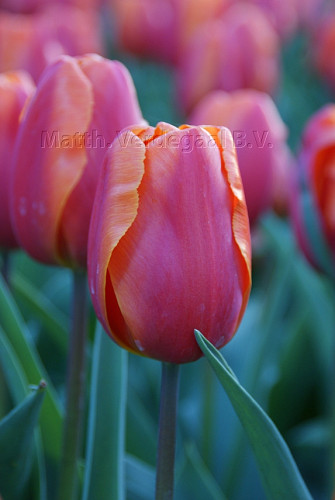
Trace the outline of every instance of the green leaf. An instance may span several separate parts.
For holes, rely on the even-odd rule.
[[[83,500],[99,500],[106,498],[121,500],[125,498],[125,490],[123,464],[124,460],[124,446],[127,376],[127,353],[113,342],[103,330],[99,324],[96,330],[94,346],[88,430],[87,440],[88,444],[85,473]]]
[[[155,469],[151,466],[131,455],[126,455],[126,477],[127,493],[132,500],[147,500],[155,497]]]
[[[0,323],[7,337],[8,342],[10,343],[24,371],[26,377],[29,383],[35,383],[42,379],[47,380],[48,388],[41,414],[41,431],[45,450],[51,459],[58,461],[60,454],[60,447],[62,431],[62,420],[60,407],[54,390],[33,343],[29,341],[29,333],[18,309],[1,275],[0,276]]]
[[[267,496],[271,500],[281,500],[286,497],[292,500],[312,500],[289,450],[286,444],[274,424],[258,404],[245,390],[239,383],[237,379],[227,367],[227,364],[220,353],[199,331],[195,330],[195,335],[199,346],[209,362],[221,384],[224,388],[246,432],[255,455],[263,485]]]
[[[26,378],[22,367],[14,351],[3,330],[0,325],[0,364],[6,380],[11,396],[17,405],[29,393],[28,388],[28,382]]]
[[[14,352],[3,331],[0,326],[0,364],[6,379],[6,381],[15,404],[19,404],[30,392],[28,388],[28,383],[23,370]],[[35,430],[35,448],[36,458],[33,467],[33,488],[37,493],[33,496],[42,500],[46,497],[46,489],[45,466],[40,432]]]
[[[68,342],[68,321],[64,313],[49,300],[47,296],[39,291],[35,286],[30,283],[22,276],[15,273],[11,278],[11,287],[15,295],[21,299],[28,307],[30,312],[37,318],[44,327],[45,332],[61,350],[62,352],[66,353]]]
[[[38,422],[39,416],[44,395],[44,391],[45,383],[41,383],[40,386],[21,403],[10,412],[0,423],[0,480],[1,494],[4,500],[8,500],[21,498],[29,477],[33,461],[34,430]]]
[[[193,473],[195,470],[196,477],[200,479],[206,493],[202,493],[202,498],[206,498],[208,500],[227,500],[223,493],[220,489],[218,484],[205,463],[202,458],[197,448],[193,442],[191,443],[187,443],[185,448],[186,455],[188,459],[193,467]]]

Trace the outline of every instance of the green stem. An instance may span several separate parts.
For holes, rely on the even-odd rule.
[[[68,356],[66,406],[63,434],[63,442],[59,481],[58,500],[75,500],[77,496],[78,485],[77,460],[80,452],[82,432],[85,382],[85,357],[87,322],[87,305],[86,274],[78,271],[74,271],[73,276],[73,299],[72,320],[70,336],[70,347]]]
[[[158,452],[156,478],[156,500],[173,500],[174,484],[174,469],[175,453],[176,433],[177,405],[179,381],[179,365],[168,363],[162,363],[162,370],[161,395],[159,423]]]

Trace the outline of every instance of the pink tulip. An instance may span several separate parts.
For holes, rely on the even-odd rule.
[[[267,94],[252,90],[240,90],[229,93],[222,91],[216,91],[209,94],[199,103],[189,118],[189,123],[200,125],[211,123],[217,126],[226,126],[232,131],[235,142],[249,215],[250,222],[252,225],[264,211],[271,207],[274,201],[276,186],[274,181],[286,174],[281,171],[283,162],[288,164],[289,155],[286,140],[287,132],[273,101]],[[277,192],[277,198],[283,198],[282,192]]]
[[[11,204],[14,227],[20,245],[34,258],[44,263],[86,267],[87,243],[88,228],[100,165],[105,151],[120,129],[132,123],[145,123],[140,112],[133,83],[127,70],[121,63],[104,59],[96,55],[87,55],[79,58],[63,56],[46,70],[39,83],[34,97],[31,101],[21,125],[16,146]]]
[[[198,30],[189,45],[179,69],[178,80],[179,101],[184,109],[189,111],[204,95],[213,90],[223,90],[230,91],[242,88],[252,88],[269,93],[273,92],[276,86],[278,77],[278,55],[279,43],[277,35],[262,11],[255,6],[240,2],[229,8],[220,20],[210,22]]]
[[[4,11],[0,13],[0,71],[23,69],[30,73],[36,82],[42,72],[48,64],[52,63],[59,55],[66,54],[74,56],[89,52],[102,52],[102,44],[100,39],[98,18],[94,12],[87,12],[71,6],[53,5],[38,13],[29,15],[8,13]]]
[[[167,362],[182,363],[195,360],[202,355],[194,337],[194,328],[200,329],[211,342],[220,347],[229,341],[238,327],[248,300],[251,282],[250,269],[250,237],[246,206],[232,138],[228,130],[211,127],[206,128],[183,126],[178,129],[166,123],[159,123],[156,127],[125,129],[115,140],[106,155],[96,194],[89,236],[88,278],[94,308],[107,333],[121,346],[133,352]]]
[[[229,0],[197,0],[196,9],[193,0],[108,0],[111,7],[111,14],[117,34],[117,41],[120,47],[136,55],[150,57],[169,64],[176,64],[180,59],[189,40],[200,24],[219,15],[225,8]]]
[[[19,124],[19,118],[25,103],[34,91],[34,85],[29,75],[22,72],[0,73],[0,100],[1,104],[0,119],[0,170],[1,174],[0,191],[0,247],[7,248],[12,248],[17,246],[16,238],[13,233],[9,211],[9,194],[10,172],[12,161],[14,145],[18,130]]]

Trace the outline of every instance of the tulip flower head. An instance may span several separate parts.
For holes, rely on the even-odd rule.
[[[0,10],[0,71],[10,71],[23,69],[29,73],[33,78],[37,82],[45,68],[63,54],[75,56],[91,52],[103,54],[103,47],[99,29],[99,20],[96,12],[83,10],[74,6],[54,3],[49,5],[40,11],[29,14],[16,14]]]
[[[239,324],[246,306],[251,286],[250,265],[250,235],[246,205],[233,142],[230,132],[225,128],[184,126],[177,128],[165,123],[159,123],[156,127],[124,129],[114,141],[105,158],[96,194],[89,235],[88,273],[90,290],[95,310],[106,331],[121,346],[133,352],[167,362],[182,363],[198,359],[202,355],[194,337],[194,329],[200,329],[215,346],[221,347],[231,339]]]
[[[225,10],[230,0],[197,0],[196,7],[193,0],[107,0],[107,4],[111,4],[111,17],[115,20],[116,38],[121,48],[136,55],[150,57],[165,63],[174,64],[178,63],[190,38],[199,26],[206,21],[214,18]]]
[[[238,2],[227,9],[219,19],[210,21],[199,28],[190,41],[186,49],[178,70],[177,79],[179,100],[182,107],[188,112],[209,92],[215,90],[231,91],[244,88],[251,88],[271,94],[276,89],[279,71],[278,65],[279,43],[279,38],[266,16],[259,8],[254,5],[242,2]]]
[[[0,170],[1,174],[0,191],[0,247],[5,248],[12,248],[18,246],[14,235],[10,218],[9,203],[9,188],[14,146],[19,126],[19,121],[22,110],[27,100],[32,94],[35,88],[34,84],[29,75],[23,72],[9,72],[0,74],[0,100],[1,104],[0,117]]]
[[[303,137],[302,147],[299,159],[297,173],[293,183],[292,200],[291,206],[292,210],[292,219],[298,242],[306,257],[314,266],[327,272],[334,273],[335,265],[335,104],[330,104],[318,111],[310,120],[306,127]]]
[[[14,228],[20,245],[34,258],[44,263],[86,267],[88,229],[100,165],[105,151],[121,129],[133,123],[146,123],[142,117],[131,77],[125,67],[117,61],[110,61],[96,55],[87,55],[79,58],[63,56],[46,70],[27,109],[19,131],[14,162],[11,205]]]

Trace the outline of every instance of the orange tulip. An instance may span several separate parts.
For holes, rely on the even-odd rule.
[[[306,127],[303,138],[302,147],[298,163],[297,176],[294,180],[292,198],[292,219],[299,244],[308,260],[317,267],[327,271],[332,268],[334,272],[335,254],[335,104],[330,104],[318,111],[310,120]],[[306,195],[310,200],[307,206],[306,202]],[[310,231],[313,223],[314,229]]]
[[[144,123],[139,107],[134,86],[128,71],[121,63],[104,59],[96,55],[89,55],[78,58],[63,56],[45,71],[27,110],[19,131],[14,164],[11,207],[16,235],[21,246],[34,258],[46,263],[86,267],[87,241],[89,223],[100,165],[105,151],[118,132],[127,125],[140,122]]]
[[[9,248],[17,247],[16,239],[13,233],[9,211],[9,193],[10,175],[14,146],[19,126],[19,118],[25,103],[28,98],[33,92],[35,87],[29,75],[23,72],[0,73],[0,100],[1,104],[0,119],[0,171],[1,175],[0,190],[0,247]]]
[[[274,92],[278,78],[279,38],[266,17],[260,9],[253,5],[239,2],[228,9],[220,19],[205,24],[197,30],[184,53],[177,75],[178,93],[180,104],[186,111],[190,111],[202,97],[212,90],[222,90],[231,91],[242,88],[251,88],[269,93]]]
[[[239,324],[246,306],[251,286],[250,265],[250,235],[244,195],[231,134],[225,128],[184,126],[177,128],[165,123],[160,123],[155,127],[125,129],[115,140],[106,155],[96,194],[89,236],[88,272],[91,295],[95,310],[106,331],[121,346],[133,352],[167,362],[182,363],[198,359],[201,354],[194,337],[194,328],[200,329],[216,347],[221,347],[231,339]]]
[[[189,122],[196,125],[211,123],[217,126],[226,126],[233,132],[249,215],[250,223],[253,224],[263,212],[271,207],[274,201],[275,195],[279,204],[284,197],[282,182],[278,183],[285,175],[290,158],[286,142],[287,131],[273,101],[267,94],[252,90],[241,90],[233,92],[214,91],[202,99],[189,118]]]

